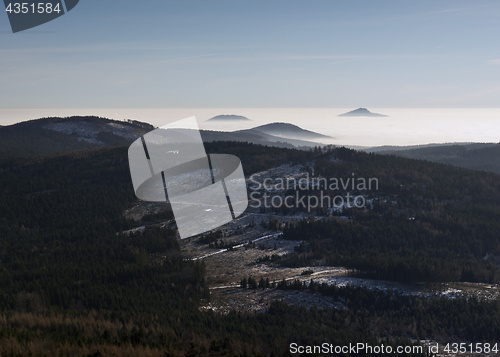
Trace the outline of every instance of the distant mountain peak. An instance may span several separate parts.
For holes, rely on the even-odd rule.
[[[387,115],[379,114],[370,112],[368,109],[364,108],[359,108],[352,111],[343,114],[337,115],[342,117],[347,116],[357,116],[376,117],[388,117]]]
[[[208,121],[251,121],[251,120],[243,116],[231,114],[229,115],[218,115],[214,117],[207,120]]]
[[[262,125],[252,129],[268,134],[282,137],[286,138],[299,139],[310,139],[329,138],[329,136],[303,129],[296,125],[288,123],[280,122],[273,123]]]

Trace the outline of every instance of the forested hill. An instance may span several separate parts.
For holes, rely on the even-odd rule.
[[[444,145],[432,147],[421,148],[417,148],[406,150],[395,150],[377,151],[381,154],[387,154],[416,159],[425,160],[433,162],[449,164],[476,170],[480,170],[498,173],[500,173],[500,144],[485,144],[475,143],[477,144],[459,145]]]
[[[255,127],[251,130],[263,132],[267,134],[274,135],[280,137],[301,139],[305,140],[309,140],[331,138],[331,137],[319,133],[304,129],[296,125],[288,123],[279,122],[271,123]]]
[[[500,259],[500,175],[465,169],[452,166],[390,156],[361,153],[346,149],[338,149],[315,158],[315,173],[327,177],[349,177],[352,172],[358,177],[377,177],[379,182],[379,190],[367,192],[370,199],[369,210],[353,209],[342,214],[352,217],[351,224],[347,225],[332,220],[312,221],[302,221],[285,229],[285,239],[304,240],[308,242],[304,250],[284,259],[288,265],[298,266],[324,262],[336,266],[341,265],[358,269],[367,277],[407,282],[418,281],[468,281],[500,283],[500,273],[498,266]],[[337,195],[338,191],[326,190],[325,195]],[[311,190],[308,195],[319,195],[321,190]],[[355,190],[353,194],[364,194]]]
[[[19,123],[13,125],[0,127],[0,159],[7,159],[23,157],[31,157],[92,148],[98,147],[130,145],[136,138],[154,129],[150,124],[140,122],[135,120],[119,121],[92,116],[74,116],[66,118],[58,118],[54,117],[38,119]]]

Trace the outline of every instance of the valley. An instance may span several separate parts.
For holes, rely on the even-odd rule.
[[[248,207],[244,214],[220,228],[196,237],[180,240],[181,254],[185,260],[202,261],[206,268],[206,281],[210,290],[210,299],[201,302],[200,310],[212,310],[219,313],[228,313],[234,310],[244,312],[263,312],[275,300],[282,300],[289,304],[308,307],[329,308],[333,307],[339,309],[346,308],[342,301],[306,289],[302,290],[277,288],[284,281],[291,283],[299,282],[307,287],[311,281],[320,284],[335,285],[340,287],[349,286],[381,291],[393,291],[400,294],[427,298],[443,296],[452,299],[459,297],[473,297],[489,300],[496,300],[500,294],[500,286],[496,284],[448,281],[444,282],[418,282],[408,283],[360,277],[356,270],[343,267],[325,265],[325,261],[317,261],[312,265],[293,267],[284,265],[273,258],[292,255],[309,243],[305,241],[284,239],[282,227],[302,221],[316,222],[326,220],[350,224],[352,219],[341,214],[350,207],[346,203],[344,207],[326,210],[327,214],[319,215],[315,212],[300,211],[286,213],[269,210],[263,214],[261,209]],[[247,187],[255,189],[260,186],[259,193],[271,193],[275,195],[284,195],[286,191],[270,183],[288,179],[293,182],[306,182],[309,187],[321,177],[310,178],[305,167],[313,167],[315,162],[311,161],[303,165],[282,165],[255,173],[247,181]],[[143,214],[157,213],[169,206],[164,204],[140,202],[127,212],[127,216],[139,220]],[[256,282],[267,281],[267,286],[242,287],[242,279],[254,278]],[[380,194],[377,196],[373,194],[365,195],[369,205],[375,201],[390,201],[389,197]],[[174,219],[154,224],[161,227],[175,227]],[[200,240],[211,235],[219,237],[209,244]],[[274,229],[270,229],[270,222],[274,222]],[[391,201],[392,205],[397,206],[399,202]],[[144,230],[146,226],[138,228]]]

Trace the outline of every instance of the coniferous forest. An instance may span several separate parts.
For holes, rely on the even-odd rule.
[[[349,220],[304,220],[295,224],[288,224],[284,231],[285,238],[292,240],[306,240],[308,244],[304,251],[287,257],[283,261],[292,266],[310,265],[320,261],[333,266],[346,266],[358,270],[364,277],[405,282],[435,282],[458,281],[500,283],[498,266],[500,255],[500,181],[496,174],[462,169],[448,165],[440,165],[422,161],[402,159],[396,157],[361,153],[346,149],[338,149],[333,152],[320,155],[316,160],[315,171],[326,177],[347,177],[354,171],[358,177],[377,177],[379,184],[378,190],[367,191],[374,198],[366,208],[348,210]],[[341,161],[333,163],[325,159],[333,156]],[[320,188],[305,193],[318,196]],[[324,196],[337,194],[324,190]]]
[[[199,309],[200,304],[211,299],[203,262],[183,260],[174,229],[152,228],[132,233],[123,232],[142,224],[124,217],[124,212],[136,202],[130,178],[126,147],[97,149],[0,162],[0,356],[288,356],[290,342],[301,345],[365,343],[373,345],[418,345],[422,339],[492,343],[500,336],[500,301],[473,298],[415,297],[396,293],[358,288],[284,282],[275,288],[303,290],[332,297],[343,302],[345,308],[309,309],[274,301],[265,312],[220,314]],[[207,152],[234,154],[241,158],[246,175],[286,163],[305,165],[312,160],[315,174],[329,177],[378,177],[380,188],[370,193],[373,203],[369,208],[348,210],[346,218],[333,217],[323,220],[306,219],[284,227],[284,239],[304,241],[303,249],[277,259],[278,264],[289,266],[332,265],[355,269],[356,274],[372,278],[408,282],[434,282],[457,281],[499,283],[498,258],[500,254],[500,181],[498,175],[409,159],[362,153],[342,148],[332,148],[304,151],[230,142],[206,143]],[[149,216],[151,220],[172,218],[169,212],[161,216]],[[317,195],[320,188],[305,194]]]

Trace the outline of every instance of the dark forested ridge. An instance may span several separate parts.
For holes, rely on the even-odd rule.
[[[65,118],[54,117],[31,120],[7,126],[0,127],[0,160],[6,160],[14,158],[33,157],[44,155],[50,155],[92,148],[130,145],[136,139],[154,129],[150,124],[134,120],[121,121],[92,116],[74,116]],[[260,131],[252,130],[245,130],[233,132],[222,132],[206,130],[200,130],[201,136],[204,142],[225,141],[252,142],[259,145],[267,145],[271,147],[289,148],[302,147],[309,148],[318,145],[314,142],[270,135]]]
[[[433,162],[448,164],[471,169],[500,173],[500,144],[486,144],[476,143],[465,145],[443,145],[434,147],[418,148],[403,150],[393,150],[379,151],[380,154],[387,154],[416,159],[425,160]]]
[[[0,160],[6,159],[47,155],[91,148],[111,146],[124,146],[130,144],[138,137],[155,128],[149,124],[133,120],[121,121],[92,116],[74,116],[65,118],[54,117],[31,120],[0,128]]]
[[[361,153],[346,149],[338,149],[315,159],[315,171],[326,177],[348,177],[354,171],[357,177],[378,177],[379,189],[368,193],[372,200],[366,209],[352,209],[345,212],[351,219],[348,224],[333,219],[316,221],[307,219],[284,228],[285,239],[302,240],[309,242],[303,252],[298,252],[283,259],[289,265],[309,265],[315,262],[333,265],[341,265],[361,270],[366,277],[408,282],[417,281],[467,281],[499,283],[500,241],[500,179],[499,175],[420,161],[380,155]],[[328,160],[332,155],[341,161],[335,163]],[[310,195],[318,195],[317,191],[310,191]],[[334,195],[326,189],[326,194]]]
[[[286,355],[290,342],[311,345],[327,342],[336,345],[363,342],[371,344],[412,344],[410,338],[460,338],[480,342],[497,332],[500,315],[497,302],[438,299],[428,302],[392,293],[370,293],[363,289],[330,290],[326,287],[311,286],[312,290],[331,295],[347,304],[345,309],[307,309],[274,302],[266,313],[254,314],[231,313],[227,315],[198,311],[199,304],[210,298],[204,278],[204,264],[182,260],[175,230],[154,228],[132,234],[122,232],[139,224],[123,217],[123,212],[136,201],[131,184],[126,148],[107,148],[47,157],[1,161],[0,166],[0,350],[1,355],[92,356],[218,356],[226,355],[257,356]],[[358,176],[379,177],[380,195],[390,201],[377,203],[371,212],[352,211],[353,222],[338,228],[335,222],[315,223],[302,222],[285,230],[287,238],[306,240],[309,250],[287,258],[289,264],[300,264],[304,260],[329,259],[381,274],[389,273],[391,258],[399,270],[398,259],[413,252],[420,254],[418,244],[434,244],[435,255],[420,263],[433,271],[437,258],[453,268],[460,265],[460,276],[468,277],[462,266],[467,261],[472,270],[478,269],[480,275],[470,275],[476,279],[497,279],[495,256],[498,248],[497,204],[500,191],[498,176],[413,160],[358,153],[347,149],[303,151],[229,142],[206,143],[207,152],[234,154],[241,158],[246,175],[285,163],[305,163],[315,160],[314,171],[326,176],[349,177],[354,169]],[[455,318],[445,318],[442,311],[463,312]],[[361,240],[368,241],[368,251],[363,251]],[[460,324],[481,328],[463,329]],[[366,259],[372,251],[377,252],[372,259]],[[480,262],[486,252],[491,258]],[[377,264],[386,260],[389,268]],[[366,262],[371,266],[356,266]]]

